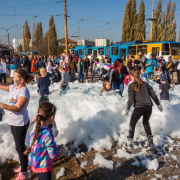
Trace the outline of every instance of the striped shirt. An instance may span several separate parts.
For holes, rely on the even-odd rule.
[[[58,155],[55,142],[54,143],[54,138],[52,133],[50,129],[46,127],[42,126],[38,137],[31,149],[31,153],[29,155],[29,160],[30,166],[32,171],[36,173],[42,173],[51,171],[53,162],[54,159],[55,161],[58,157]],[[34,132],[29,135],[29,145],[30,147],[35,133],[36,132]]]

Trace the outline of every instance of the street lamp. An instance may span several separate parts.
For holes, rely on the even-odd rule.
[[[8,32],[12,27],[16,26],[17,27],[19,25],[14,25],[8,29],[1,27],[0,28],[6,30],[7,31],[8,39],[8,48],[9,46],[9,32]]]

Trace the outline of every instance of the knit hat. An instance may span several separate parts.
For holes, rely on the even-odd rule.
[[[166,74],[162,74],[161,73],[160,78],[161,83],[162,81],[166,81]]]

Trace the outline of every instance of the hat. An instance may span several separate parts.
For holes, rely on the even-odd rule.
[[[142,55],[141,51],[140,53],[139,51],[138,55]]]
[[[166,74],[161,74],[160,77],[160,81],[166,81]]]

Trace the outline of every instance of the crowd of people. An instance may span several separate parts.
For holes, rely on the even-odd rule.
[[[18,153],[20,161],[20,167],[13,172],[18,173],[15,180],[24,180],[28,179],[31,170],[35,173],[40,180],[52,180],[52,167],[53,161],[60,157],[65,151],[64,145],[57,146],[53,138],[58,135],[58,132],[55,121],[55,117],[57,109],[53,104],[49,102],[48,93],[49,95],[49,86],[54,83],[60,81],[60,87],[63,91],[67,90],[68,82],[73,82],[74,78],[77,72],[79,82],[83,82],[84,78],[88,78],[89,68],[92,76],[91,82],[93,82],[94,75],[97,74],[103,85],[100,95],[109,95],[116,94],[123,98],[124,85],[128,86],[128,101],[122,113],[123,117],[127,115],[132,105],[134,104],[134,109],[131,118],[129,128],[129,133],[127,140],[124,144],[125,147],[130,149],[133,148],[133,138],[136,124],[141,117],[143,117],[143,125],[148,138],[148,142],[145,148],[148,150],[155,148],[149,122],[152,112],[152,108],[153,104],[151,98],[154,101],[160,111],[164,111],[160,103],[160,100],[169,100],[169,90],[174,90],[174,85],[171,87],[171,75],[173,71],[173,65],[171,57],[169,57],[167,64],[162,56],[156,61],[152,53],[147,60],[140,52],[138,59],[129,55],[127,65],[126,67],[121,59],[117,59],[114,63],[110,64],[108,56],[106,57],[99,63],[94,60],[89,60],[86,55],[83,59],[73,54],[68,55],[64,53],[60,56],[54,57],[50,55],[47,59],[45,55],[36,57],[32,54],[30,58],[24,55],[22,57],[22,61],[17,54],[9,63],[9,60],[3,57],[1,59],[0,89],[9,92],[8,104],[0,103],[0,108],[4,109],[8,111],[7,117],[15,143],[17,153]],[[38,113],[31,122],[29,117],[27,108],[30,100],[30,93],[26,85],[34,80],[35,76],[38,76],[37,81],[37,93],[40,95]],[[153,75],[159,77],[159,90],[156,95],[149,83],[149,79],[153,79]],[[29,136],[29,146],[26,150],[25,141],[27,130],[36,121],[36,125]],[[6,74],[9,72],[12,78],[12,84],[6,84]],[[180,58],[177,63],[178,84],[180,81]],[[2,83],[2,78],[4,78],[4,83]],[[160,95],[160,99],[159,101],[158,95]]]

